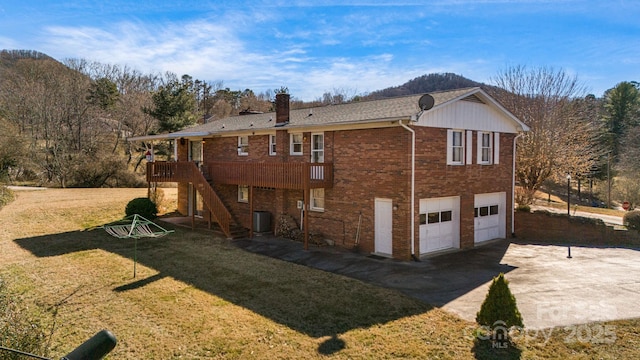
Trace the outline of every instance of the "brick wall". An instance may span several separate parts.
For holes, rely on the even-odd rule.
[[[633,230],[616,229],[603,223],[594,224],[592,220],[578,217],[573,217],[569,218],[565,215],[553,214],[549,214],[541,212],[528,213],[522,212],[516,212],[515,218],[516,236],[517,241],[523,240],[540,243],[574,244],[603,246],[620,245],[640,245],[640,232]]]
[[[438,197],[460,196],[460,248],[469,248],[474,246],[474,194],[501,192],[506,192],[507,196],[505,209],[506,215],[507,237],[511,232],[511,203],[513,147],[514,134],[500,134],[500,147],[499,164],[485,165],[476,164],[477,150],[477,137],[475,131],[473,135],[472,158],[474,164],[458,165],[446,165],[447,129],[437,128],[416,127],[416,199],[424,199]],[[419,249],[415,252],[420,253]]]
[[[358,247],[362,252],[374,252],[374,215],[375,198],[389,198],[397,208],[393,213],[392,227],[393,239],[393,256],[400,259],[408,259],[410,255],[410,199],[410,133],[399,127],[389,128],[341,131],[331,134],[335,148],[333,156],[334,168],[334,187],[325,191],[326,210],[322,218],[341,222],[334,225],[334,237],[343,234],[342,245],[349,247],[355,246],[359,218],[361,217],[360,233]],[[336,243],[340,243],[340,239],[336,238]]]
[[[334,187],[325,190],[325,212],[309,211],[310,230],[332,240],[338,245],[349,248],[357,246],[363,252],[374,252],[374,213],[375,197],[392,199],[394,207],[392,225],[394,258],[409,260],[411,252],[410,218],[411,133],[400,127],[334,131],[325,132],[325,162],[334,162]],[[416,127],[416,176],[415,229],[416,253],[420,254],[419,243],[419,199],[452,196],[461,196],[461,248],[474,246],[474,194],[501,192],[507,192],[506,209],[511,209],[511,179],[513,134],[501,134],[500,145],[500,163],[496,165],[477,165],[450,166],[446,164],[447,130],[438,128]],[[310,162],[311,132],[304,132],[303,155],[295,156],[289,154],[289,135],[286,130],[277,130],[277,156],[269,156],[269,135],[249,135],[249,156],[238,156],[237,151],[237,137],[218,137],[204,140],[204,161]],[[297,207],[297,201],[303,199],[302,191],[256,189],[254,195],[254,209],[272,212],[272,221],[282,213],[289,214],[300,223],[300,211]],[[250,219],[249,204],[237,202],[237,186],[216,186],[217,191],[237,221],[248,228]],[[186,146],[179,145],[178,156],[180,160],[186,160]],[[179,194],[186,199],[186,185],[180,183]],[[510,234],[511,212],[507,211],[507,234]],[[475,164],[477,138],[474,131],[473,160]],[[185,201],[179,201],[179,209],[186,208]],[[358,245],[355,240],[360,221],[360,227]]]

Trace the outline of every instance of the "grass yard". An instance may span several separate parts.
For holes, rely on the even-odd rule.
[[[571,330],[553,329],[554,336],[545,344],[542,338],[522,337],[505,350],[495,350],[485,343],[475,341],[472,334],[477,325],[393,291],[372,286],[356,280],[246,252],[205,232],[177,228],[175,234],[157,239],[142,239],[137,242],[137,277],[132,279],[134,241],[113,238],[100,229],[87,229],[121,218],[126,203],[133,198],[146,195],[146,189],[51,189],[42,191],[17,192],[17,200],[0,210],[0,277],[7,282],[26,310],[41,318],[51,336],[49,357],[59,358],[103,328],[112,331],[119,340],[109,359],[198,359],[405,358],[452,359],[494,358],[529,359],[595,359],[640,358],[640,320],[632,320],[607,323],[615,329],[616,342],[607,343],[571,341]],[[175,199],[175,189],[166,189],[166,199]]]

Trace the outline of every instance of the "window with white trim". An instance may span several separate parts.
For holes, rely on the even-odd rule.
[[[325,195],[324,188],[314,188],[316,189],[311,189],[310,200],[310,210],[317,211],[324,211],[325,203]]]
[[[238,155],[242,156],[246,156],[248,155],[249,137],[247,136],[238,136]]]
[[[493,138],[492,133],[488,132],[478,132],[477,142],[478,146],[478,164],[492,164],[493,146]]]
[[[311,163],[324,163],[324,133],[315,133],[311,135]]]
[[[447,165],[465,165],[464,156],[465,152],[464,139],[464,130],[453,130],[449,129],[447,133]]]
[[[270,134],[269,137],[269,155],[274,156],[272,155],[276,155],[276,135],[274,134]]]
[[[290,134],[290,155],[303,155],[303,135],[302,133],[299,133],[295,134]]]
[[[247,203],[249,199],[249,189],[248,185],[238,185],[238,202],[240,202]]]

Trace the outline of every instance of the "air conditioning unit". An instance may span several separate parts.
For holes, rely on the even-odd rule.
[[[266,211],[254,211],[253,216],[253,232],[264,233],[271,231],[271,214]]]

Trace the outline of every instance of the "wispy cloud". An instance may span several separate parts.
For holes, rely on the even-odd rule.
[[[640,53],[639,32],[635,19],[640,11],[639,2],[618,0],[614,3],[582,0],[399,0],[267,0],[223,2],[203,0],[162,0],[141,2],[122,0],[105,2],[31,0],[27,2],[12,2],[0,4],[0,48],[35,49],[59,59],[79,58],[129,66],[144,72],[172,72],[210,81],[224,81],[225,86],[235,89],[250,88],[257,92],[287,85],[294,96],[309,100],[335,88],[354,89],[363,92],[401,84],[410,79],[431,72],[456,72],[477,81],[486,81],[500,69],[509,64],[546,65],[567,68],[588,79],[601,79],[593,86],[598,93],[622,80],[635,80]]]

